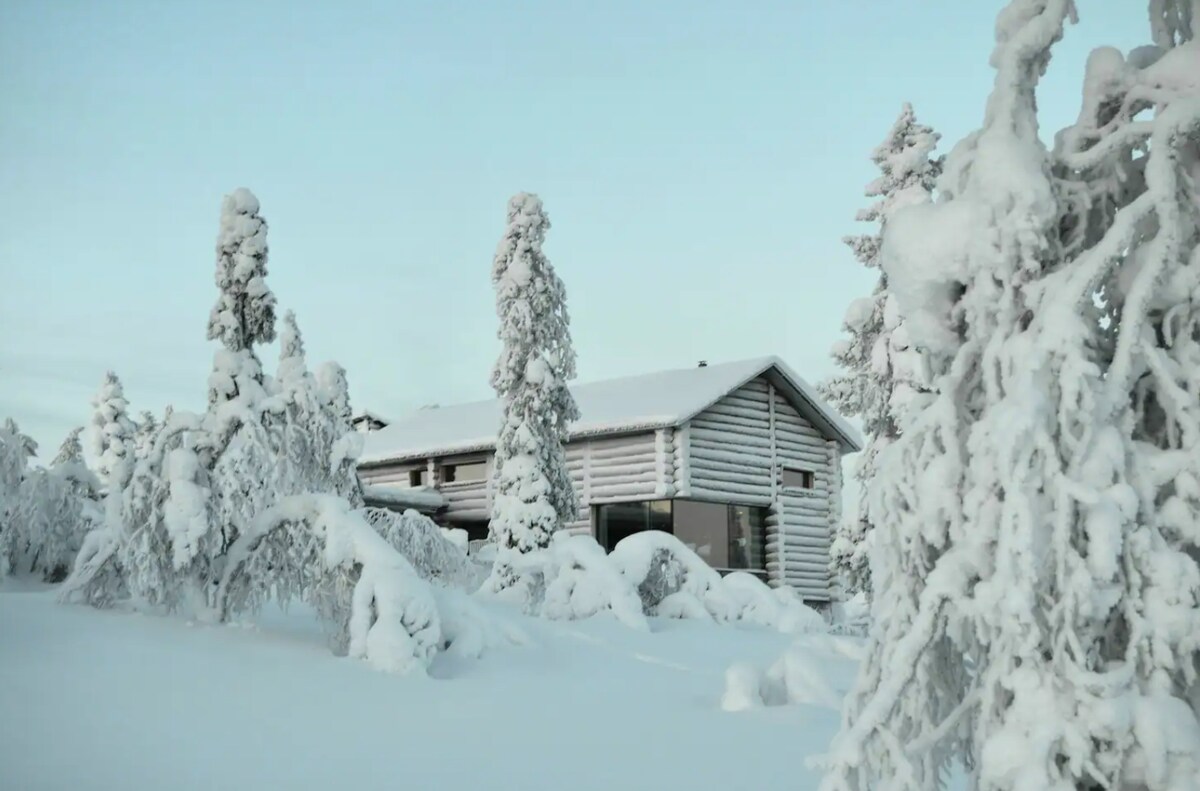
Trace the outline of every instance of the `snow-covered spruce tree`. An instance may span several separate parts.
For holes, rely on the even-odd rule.
[[[37,444],[29,437],[23,434],[14,420],[8,417],[0,431],[0,580],[18,565],[23,552],[25,531],[22,524],[21,487],[29,472],[29,460],[37,453]]]
[[[92,402],[94,411],[87,438],[96,473],[103,486],[120,488],[128,474],[136,444],[135,437],[137,429],[128,416],[128,403],[124,396],[122,384],[115,373],[108,371]]]
[[[280,334],[280,356],[276,379],[277,398],[282,400],[284,418],[277,441],[281,443],[282,459],[291,467],[287,477],[298,484],[302,491],[333,491],[344,497],[356,508],[363,504],[355,463],[361,449],[361,437],[353,433],[349,421],[350,409],[346,371],[333,361],[319,365],[315,376],[308,371],[303,340],[294,315],[290,310],[285,316]]]
[[[499,546],[493,573],[484,587],[494,591],[516,587],[521,575],[517,569],[516,556],[548,548],[553,532],[578,513],[578,503],[567,468],[563,446],[568,434],[568,425],[580,415],[566,383],[575,376],[575,355],[570,338],[565,287],[541,249],[550,223],[537,196],[521,192],[510,199],[507,211],[507,226],[493,261],[492,280],[496,294],[502,349],[490,380],[503,404],[504,414],[496,446],[494,477],[494,502],[490,530]],[[531,593],[526,584],[522,584],[522,596]]]
[[[334,489],[356,507],[361,506],[363,502],[362,488],[357,473],[357,460],[362,451],[363,437],[353,430],[351,423],[352,415],[346,371],[339,363],[330,361],[317,366],[316,377],[321,413],[321,418],[318,422],[322,430],[328,432],[328,446],[331,450],[329,461],[329,471],[333,478]]]
[[[99,496],[99,481],[84,463],[79,438],[83,430],[82,426],[72,431],[64,441],[49,468],[32,471],[26,482],[29,490],[28,496],[22,495],[22,502],[32,511],[27,523],[30,561],[29,571],[40,574],[47,582],[60,582],[66,577],[87,533],[100,522],[102,514]]]
[[[1200,571],[1174,518],[1192,507],[1169,505],[1180,492],[1189,500],[1197,423],[1195,393],[1180,398],[1196,348],[1197,198],[1194,178],[1200,111],[1191,63],[1159,51],[1157,74],[1141,64],[1119,70],[1147,105],[1091,101],[1111,87],[1113,50],[1094,52],[1085,90],[1084,125],[1100,120],[1091,140],[1077,128],[1054,162],[1038,141],[1034,90],[1073,6],[1068,0],[1015,0],[1000,14],[992,63],[998,73],[982,128],[953,149],[938,185],[940,203],[897,212],[884,235],[882,263],[915,339],[932,363],[934,386],[901,421],[899,439],[882,452],[872,498],[880,563],[870,649],[828,763],[825,791],[874,788],[921,789],[939,786],[941,772],[956,752],[967,762],[973,788],[1180,791],[1200,785],[1197,673],[1200,650]],[[1132,136],[1143,135],[1145,189],[1101,194],[1118,165],[1101,163]],[[1115,115],[1152,109],[1155,117],[1102,142]],[[1095,310],[1097,292],[1110,315]]]
[[[134,442],[135,453],[140,453],[152,440],[160,426],[159,422],[151,412],[147,410],[143,410],[140,414],[136,423],[136,428]]]
[[[939,137],[930,127],[918,123],[911,105],[906,103],[884,141],[871,153],[882,175],[868,184],[865,195],[879,199],[857,214],[857,221],[876,223],[880,228],[876,234],[852,236],[843,239],[861,265],[880,272],[872,295],[852,301],[842,325],[848,337],[835,345],[831,354],[843,372],[821,385],[821,394],[844,414],[860,418],[867,442],[853,471],[862,491],[857,512],[841,522],[831,548],[832,567],[852,592],[871,592],[870,571],[867,559],[872,529],[865,495],[875,474],[877,454],[899,434],[894,413],[907,403],[909,392],[923,388],[919,353],[913,349],[894,299],[889,296],[887,276],[879,267],[880,241],[888,216],[901,207],[929,201],[942,163],[931,158]]]
[[[209,405],[234,399],[241,395],[256,399],[262,395],[262,370],[254,349],[255,344],[268,343],[275,339],[275,298],[266,283],[268,253],[266,220],[261,216],[258,199],[246,188],[238,188],[224,198],[221,210],[215,277],[219,297],[211,312],[208,325],[208,339],[221,341],[223,349],[216,354],[209,389]]]

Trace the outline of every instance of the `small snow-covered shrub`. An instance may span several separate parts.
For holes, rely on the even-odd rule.
[[[462,547],[447,538],[443,530],[430,518],[414,510],[397,513],[386,509],[366,508],[363,512],[367,520],[388,543],[408,560],[423,579],[449,586],[470,590],[478,583],[475,567]]]
[[[870,621],[870,604],[865,594],[860,592],[849,599],[834,606],[832,613],[831,633],[844,635],[865,636],[868,630]]]
[[[609,557],[611,561],[637,591],[646,614],[680,618],[712,618],[719,621],[731,620],[737,616],[737,607],[722,583],[721,576],[675,536],[659,531],[643,531],[627,537],[618,543]]]
[[[441,618],[442,642],[441,650],[449,656],[465,659],[477,659],[487,651],[498,646],[527,643],[527,637],[522,631],[513,625],[492,616],[477,601],[462,590],[433,585],[431,589]]]
[[[590,535],[560,536],[555,538],[549,550],[551,560],[546,576],[548,580],[541,612],[544,617],[559,620],[574,620],[589,617],[601,612],[610,612],[625,625],[644,631],[649,629],[637,591],[606,554],[601,546]]]

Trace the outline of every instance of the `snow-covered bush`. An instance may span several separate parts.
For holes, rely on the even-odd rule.
[[[749,664],[741,663],[732,666],[726,671],[722,708],[729,712],[761,707],[800,704],[815,705],[837,710],[841,705],[841,697],[833,688],[818,662],[818,658],[809,645],[798,643],[792,646],[777,660],[764,670]]]
[[[580,415],[566,383],[575,376],[575,356],[570,337],[565,288],[541,248],[550,223],[537,196],[520,192],[508,202],[507,227],[495,254],[492,272],[502,349],[491,375],[491,384],[505,407],[494,456],[494,501],[490,528],[499,548],[493,572],[486,585],[494,591],[517,586],[523,599],[537,598],[538,582],[518,580],[512,556],[548,548],[552,535],[563,523],[575,519],[579,506],[567,468],[563,447],[570,423]]]
[[[612,562],[635,588],[647,614],[679,618],[710,618],[720,621],[732,620],[738,613],[737,604],[724,586],[720,575],[674,535],[658,531],[642,531],[622,539],[609,555]]]
[[[807,606],[793,588],[787,587],[772,588],[757,576],[746,572],[732,572],[721,578],[721,584],[733,605],[733,621],[756,624],[788,634],[824,633],[829,629],[825,618],[815,610]]]
[[[620,571],[598,543],[590,535],[560,536],[552,544],[549,550],[551,557],[550,571],[546,572],[547,581],[541,613],[545,618],[561,620],[574,620],[589,617],[602,612],[611,612],[616,619],[630,627],[645,631],[649,629],[637,590]]]

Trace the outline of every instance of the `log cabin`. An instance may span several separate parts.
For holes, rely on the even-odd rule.
[[[840,516],[842,455],[861,449],[858,434],[779,358],[771,357],[683,369],[570,386],[582,416],[570,426],[565,452],[581,509],[563,529],[591,533],[608,550],[630,533],[653,528],[673,533],[720,571],[745,570],[759,575],[774,586],[790,585],[811,603],[829,602],[833,593],[829,571],[830,536]],[[502,403],[495,400],[451,406],[422,408],[393,423],[367,431],[358,469],[369,503],[392,508],[416,507],[448,526],[466,529],[471,539],[486,538],[490,518],[493,450],[502,415]]]

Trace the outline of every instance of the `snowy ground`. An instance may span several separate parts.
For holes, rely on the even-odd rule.
[[[30,791],[46,789],[355,789],[413,788],[462,789],[742,789],[810,789],[818,774],[805,768],[805,756],[824,751],[837,725],[838,713],[826,707],[797,705],[733,713],[720,710],[724,671],[734,661],[769,664],[793,639],[759,628],[655,620],[653,634],[635,632],[607,618],[571,623],[537,621],[501,611],[529,636],[529,644],[496,651],[477,661],[438,659],[429,678],[398,677],[374,671],[361,662],[331,656],[314,621],[303,613],[268,613],[254,626],[191,626],[180,620],[56,605],[52,590],[10,584],[0,589],[0,787]],[[814,662],[840,696],[851,683],[858,640],[817,636],[808,639]]]

